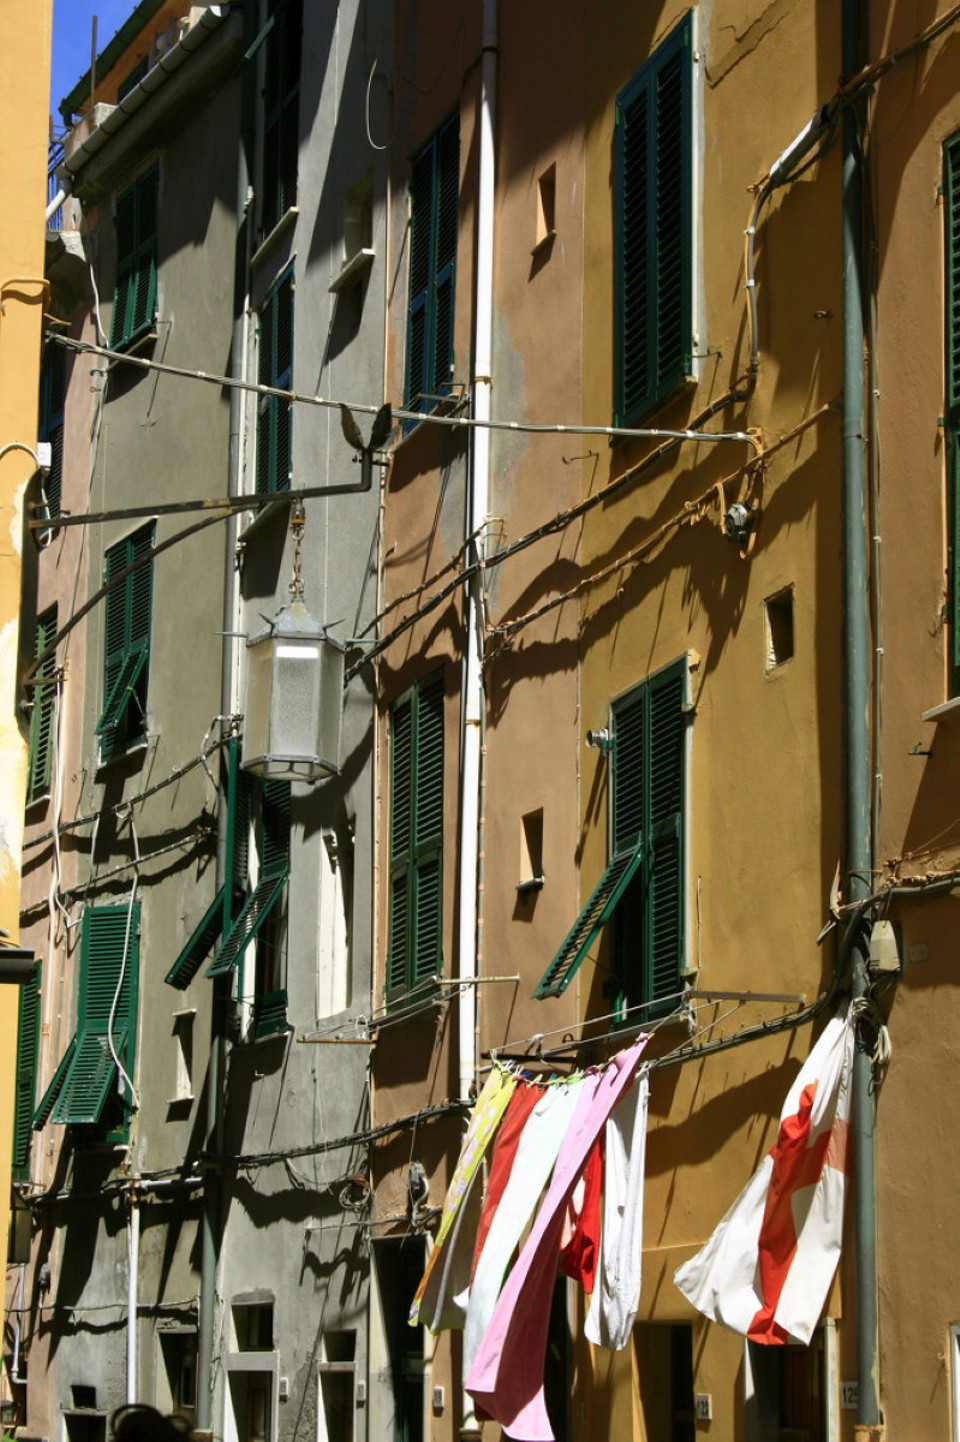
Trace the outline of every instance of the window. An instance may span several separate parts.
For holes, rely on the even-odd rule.
[[[319,1392],[318,1429],[319,1442],[354,1442],[355,1430],[354,1424],[356,1383],[356,1330],[323,1331],[318,1369]]]
[[[409,409],[429,411],[450,391],[453,363],[455,274],[458,227],[459,167],[459,115],[453,116],[413,161],[411,188],[410,293],[409,307],[405,399]]]
[[[125,1120],[116,1085],[118,1061],[123,1072],[124,1102],[134,1064],[139,976],[139,904],[88,908],[82,914],[76,1031],[36,1112],[34,1128],[42,1127],[48,1119],[56,1124],[99,1124],[114,1126]]]
[[[116,349],[128,346],[153,328],[156,318],[157,296],[157,235],[159,172],[154,166],[117,198],[115,213],[116,241],[116,286],[110,344]]]
[[[14,1181],[29,1180],[30,1145],[34,1112],[40,1026],[40,966],[37,962],[30,977],[20,988],[15,1079],[12,1171]]]
[[[294,284],[292,272],[288,271],[271,290],[260,311],[258,364],[258,379],[260,384],[286,390],[292,389]],[[257,493],[263,495],[289,489],[292,464],[292,406],[290,401],[276,396],[260,396],[258,402],[257,435]]]
[[[693,371],[693,19],[689,13],[616,99],[614,138],[615,232],[615,424],[623,426],[634,424]]]
[[[245,985],[242,973],[238,992],[253,1002],[253,1035],[258,1038],[286,1031],[287,992],[284,988],[284,950],[286,935],[286,891],[290,870],[290,783],[277,781],[256,782],[237,767],[231,802],[228,835],[231,859],[231,880],[228,888],[231,920],[225,925],[220,911],[221,942],[205,974],[213,978],[241,969],[248,946],[255,942],[252,986]],[[255,845],[256,878],[250,882],[250,839]],[[183,953],[174,970],[181,966]],[[214,912],[212,906],[204,921]]]
[[[420,683],[393,708],[390,753],[391,826],[390,833],[390,880],[387,966],[387,996],[396,995],[439,973],[442,967],[441,942],[444,681],[442,672],[436,672]]]
[[[51,448],[50,470],[43,478],[44,518],[54,520],[61,514],[64,419],[66,380],[66,353],[65,348],[48,339],[44,348],[40,384],[38,439],[49,444]]]
[[[265,46],[264,119],[261,230],[267,235],[297,199],[297,168],[299,137],[299,103],[302,36],[302,0],[270,0],[268,26]]]
[[[695,1442],[697,1431],[695,1412],[692,1327],[682,1324],[647,1324],[636,1325],[633,1334],[639,1384],[639,1400],[647,1437],[669,1438],[673,1442]]]
[[[47,796],[50,790],[55,734],[57,672],[55,651],[49,651],[36,670],[32,683],[32,701],[30,717],[27,794],[26,801],[29,806]],[[57,609],[54,605],[37,618],[34,649],[34,660],[41,658],[50,648],[57,631]]]
[[[392,1429],[387,1428],[384,1442],[423,1442],[427,1431],[424,1425],[424,1384],[426,1372],[425,1329],[422,1325],[409,1327],[406,1320],[425,1265],[425,1249],[422,1237],[411,1236],[400,1241],[388,1239],[375,1241],[373,1252],[380,1306],[380,1318],[393,1393],[394,1412]]]
[[[946,382],[945,423],[947,444],[948,580],[949,683],[951,696],[960,695],[960,133],[947,142],[944,152],[944,199],[946,278],[945,334],[946,338]]]
[[[600,880],[537,987],[535,995],[540,998],[562,994],[607,921],[613,920],[610,958],[616,996],[612,1010],[619,1015],[636,1006],[660,1003],[666,1011],[679,987],[684,949],[684,808],[686,784],[686,660],[681,660],[656,673],[612,707],[610,860]]]
[[[749,1341],[745,1345],[744,1374],[744,1436],[747,1442],[823,1442],[833,1435],[828,1419],[826,1348],[828,1329],[827,1324],[815,1332],[809,1345],[766,1346]]]
[[[121,755],[133,744],[145,738],[152,599],[152,558],[148,560],[154,544],[154,527],[152,523],[107,549],[105,557],[105,582],[118,581],[106,595],[104,686],[103,708],[96,730],[100,743],[101,764]]]

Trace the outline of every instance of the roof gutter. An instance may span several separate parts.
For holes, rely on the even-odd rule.
[[[74,193],[91,194],[99,187],[107,188],[107,161],[97,168],[93,163],[109,145],[111,153],[109,167],[112,172],[121,161],[113,141],[123,132],[123,155],[138,145],[182,103],[195,97],[234,56],[239,59],[242,36],[242,22],[239,15],[234,16],[232,24],[230,4],[211,4],[174,47],[164,54],[140,82],[114,107],[108,110],[103,120],[63,161],[61,172],[74,180]],[[188,75],[180,75],[190,58],[203,48],[203,65],[191,66]]]

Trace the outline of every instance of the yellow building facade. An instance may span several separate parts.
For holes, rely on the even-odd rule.
[[[18,935],[21,855],[27,755],[23,718],[17,712],[24,489],[38,468],[36,460],[41,323],[44,304],[44,232],[52,10],[51,0],[16,0],[5,15],[5,39],[0,64],[0,103],[7,140],[0,152],[5,214],[0,241],[0,926],[12,943]],[[10,1194],[13,1094],[17,1041],[18,987],[0,987],[0,1190],[6,1211]]]

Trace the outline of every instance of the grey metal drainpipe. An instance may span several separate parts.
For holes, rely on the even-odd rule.
[[[224,1221],[221,1172],[222,1156],[226,1008],[230,978],[215,978],[213,984],[211,1037],[206,1094],[206,1150],[201,1227],[201,1279],[198,1330],[196,1432],[212,1434],[215,1316],[220,1249]],[[244,0],[244,66],[241,76],[241,113],[237,168],[237,228],[230,375],[242,380],[246,373],[246,324],[249,234],[252,225],[249,157],[253,136],[255,61],[245,55],[256,34],[257,11],[253,0]],[[233,515],[227,522],[224,562],[224,605],[221,680],[221,716],[234,714],[237,661],[236,615],[237,587],[235,552],[238,517]],[[230,391],[228,472],[228,496],[238,494],[242,484],[242,437],[244,392],[237,386]],[[218,883],[224,883],[230,861],[227,851],[227,817],[221,813],[218,852]]]
[[[870,894],[872,859],[870,792],[869,661],[866,491],[864,447],[864,320],[862,258],[863,210],[862,157],[857,108],[848,104],[842,116],[842,228],[844,335],[843,370],[843,530],[845,683],[846,865],[850,902],[859,903]],[[859,1402],[858,1419],[861,1429],[880,1425],[876,1197],[876,1109],[870,1056],[858,1045],[855,1055],[852,1086]],[[842,0],[842,68],[845,79],[857,74],[863,63],[861,0]],[[853,995],[862,997],[868,989],[864,938],[853,940]],[[850,926],[863,926],[860,913]]]

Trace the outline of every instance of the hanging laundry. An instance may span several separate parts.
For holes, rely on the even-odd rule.
[[[447,1299],[467,1285],[475,1225],[479,1212],[479,1190],[473,1187],[483,1156],[497,1128],[518,1081],[516,1073],[495,1065],[477,1099],[460,1155],[446,1196],[438,1232],[421,1282],[411,1305],[409,1320],[412,1326],[423,1320],[433,1331],[453,1322],[443,1320],[449,1315]],[[463,1209],[476,1189],[475,1214],[470,1225],[463,1225]]]
[[[476,1237],[471,1275],[472,1280],[492,1222],[511,1174],[520,1140],[533,1109],[544,1096],[546,1089],[544,1085],[536,1082],[525,1082],[516,1088],[510,1100],[492,1144],[488,1176]]]
[[[566,1205],[592,1147],[616,1104],[632,1083],[647,1036],[640,1037],[634,1045],[612,1059],[603,1069],[586,1074],[580,1087],[577,1105],[555,1165],[547,1195],[519,1258],[504,1286],[465,1382],[476,1402],[478,1415],[498,1421],[508,1436],[528,1442],[553,1442],[553,1434],[545,1406],[543,1388],[544,1361],[551,1300],[557,1269],[558,1253]]]
[[[854,1048],[854,1027],[848,1015],[830,1020],[794,1082],[783,1106],[776,1143],[702,1249],[675,1273],[675,1283],[694,1306],[710,1318],[760,1343],[810,1342],[839,1261],[848,1160],[850,1085]]]
[[[568,1203],[560,1243],[559,1269],[562,1274],[580,1282],[586,1294],[591,1294],[594,1289],[601,1242],[600,1209],[604,1167],[604,1151],[602,1139],[598,1138],[591,1149],[581,1177],[575,1187]]]
[[[497,1304],[506,1275],[521,1238],[532,1219],[562,1147],[587,1078],[581,1075],[564,1082],[547,1086],[533,1108],[519,1141],[511,1170],[476,1265],[466,1312],[463,1371],[468,1374]]]
[[[643,1199],[649,1090],[647,1068],[613,1110],[605,1127],[605,1165],[603,1215],[598,1278],[585,1324],[585,1335],[589,1341],[613,1350],[622,1350],[628,1343],[639,1303],[641,1280]]]

